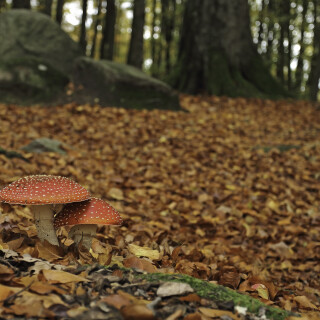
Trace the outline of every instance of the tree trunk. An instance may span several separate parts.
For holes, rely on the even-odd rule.
[[[253,44],[250,28],[249,9],[247,0],[187,0],[185,8],[184,21],[182,28],[178,59],[172,79],[174,85],[177,89],[191,94],[204,93],[217,95],[240,96],[280,96],[284,95],[284,89],[273,79],[264,65]]]
[[[100,25],[101,21],[101,17],[100,17],[102,5],[102,0],[98,0],[98,4],[97,13],[95,17],[94,28],[94,32],[91,49],[91,53],[90,54],[91,58],[94,58],[96,49],[97,36],[98,32],[98,26]]]
[[[291,2],[289,1],[284,1],[285,9],[285,29],[287,37],[288,42],[287,51],[287,87],[290,92],[292,85],[292,72],[291,68],[292,52],[292,34],[290,29],[291,15],[291,11],[290,13],[291,5],[290,7]]]
[[[153,0],[152,3],[152,10],[153,16],[152,21],[151,40],[151,55],[152,61],[151,72],[152,76],[155,76],[157,74],[156,69],[156,62],[155,64],[156,58],[156,46],[155,31],[157,15],[156,8],[157,0]]]
[[[273,44],[275,31],[274,28],[274,21],[273,17],[274,15],[274,11],[275,5],[274,0],[269,0],[269,4],[267,7],[267,15],[269,18],[269,20],[267,26],[268,29],[267,34],[267,44],[266,53],[265,55],[269,66],[270,68],[272,64],[273,48]]]
[[[306,17],[308,6],[308,0],[303,0],[302,6],[303,6],[302,16],[302,20],[300,30],[301,35],[300,40],[300,48],[299,52],[297,65],[295,75],[295,89],[300,91],[301,89],[302,82],[303,78],[303,64],[305,48],[305,37],[306,21]]]
[[[30,0],[13,0],[12,3],[12,9],[31,9],[31,5]]]
[[[52,10],[52,6],[53,0],[40,0],[39,3],[39,11],[51,17]]]
[[[140,69],[142,68],[143,60],[143,38],[145,18],[145,0],[134,0],[133,15],[132,28],[130,44],[127,61],[128,64],[136,67]]]
[[[283,18],[284,10],[284,4],[285,3],[281,2],[278,5],[278,15],[280,18],[280,23],[279,21],[280,29],[278,43],[277,54],[276,73],[277,77],[281,82],[283,85],[285,82],[284,74],[285,60],[285,52],[284,47],[285,33],[286,25],[285,27],[285,22]]]
[[[308,82],[309,86],[309,94],[310,100],[315,101],[317,101],[318,93],[319,89],[320,67],[320,23],[318,22],[317,21],[316,16],[317,18],[318,10],[319,0],[314,0],[314,29],[313,50],[314,50],[311,63],[311,68]]]
[[[60,25],[61,25],[63,17],[63,12],[64,0],[57,0],[56,15],[56,22]]]
[[[164,34],[165,42],[165,69],[167,74],[169,74],[171,67],[171,47],[173,36],[174,27],[175,19],[175,14],[176,4],[175,0],[161,0],[162,6],[162,27],[160,32]]]
[[[107,10],[105,16],[105,20],[103,32],[103,36],[100,48],[100,58],[103,59],[113,60],[114,48],[115,23],[116,21],[116,11],[115,0],[107,0]]]
[[[260,23],[258,33],[258,48],[261,49],[261,44],[264,39],[264,31],[263,24],[264,26],[265,15],[266,5],[265,0],[262,0],[261,7],[261,11],[259,13],[259,21]]]
[[[80,35],[79,44],[81,49],[84,54],[86,53],[86,44],[87,46],[86,37],[86,28],[87,10],[88,0],[82,0],[82,15],[80,31]]]

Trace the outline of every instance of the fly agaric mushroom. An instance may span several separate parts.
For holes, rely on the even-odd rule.
[[[122,219],[117,211],[111,206],[103,200],[96,198],[92,198],[83,202],[67,204],[54,218],[54,227],[57,229],[63,226],[69,226],[73,225],[69,232],[69,235],[77,244],[82,240],[83,245],[89,250],[92,242],[92,237],[96,234],[97,224],[108,225],[122,225]]]
[[[59,176],[43,175],[35,175],[18,179],[0,191],[0,201],[11,204],[31,205],[30,210],[34,215],[38,236],[41,241],[45,240],[54,245],[59,245],[59,243],[53,225],[53,217],[59,206],[61,211],[62,204],[83,201],[90,198],[89,192],[83,187],[69,178]]]

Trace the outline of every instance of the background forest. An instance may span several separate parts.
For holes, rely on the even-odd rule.
[[[85,0],[81,1],[59,0],[0,0],[0,11],[5,11],[11,8],[26,8],[42,12],[50,16],[81,45],[83,53],[97,59],[107,59],[130,64],[144,70],[151,75],[168,82],[175,87],[185,92],[194,93],[204,92],[231,95],[237,95],[233,89],[218,92],[209,88],[190,87],[187,83],[177,79],[176,74],[177,70],[181,73],[177,63],[184,49],[185,26],[183,28],[183,14],[188,19],[188,10],[184,11],[186,5],[190,7],[193,1],[181,0],[137,0],[133,1],[117,0]],[[320,23],[319,19],[320,5],[319,0],[298,0],[294,1],[260,0],[250,0],[250,26],[254,43],[266,67],[277,80],[286,89],[286,95],[297,98],[304,98],[316,101],[319,87],[320,65]],[[191,32],[201,32],[200,28],[192,31],[188,30],[189,38],[192,38]],[[192,63],[193,56],[189,55],[185,64]],[[202,26],[211,22],[202,18]],[[253,95],[246,93],[240,92],[240,95]],[[236,15],[242,13],[236,10]],[[194,10],[197,15],[202,14]]]

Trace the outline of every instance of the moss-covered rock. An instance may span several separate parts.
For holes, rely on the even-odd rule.
[[[13,58],[5,60],[0,60],[0,101],[6,103],[13,103],[25,105],[36,103],[53,101],[58,95],[62,93],[64,88],[69,81],[68,77],[64,74],[50,65],[46,63],[41,59],[30,57],[22,57],[18,58]]]
[[[40,59],[44,64],[48,64],[57,70],[67,75],[72,71],[72,64],[75,58],[81,55],[80,49],[77,43],[72,40],[69,35],[62,30],[59,25],[46,15],[38,12],[22,9],[15,9],[0,14],[0,61],[6,61],[10,59],[21,58],[28,58],[30,57]]]
[[[102,105],[140,109],[155,109],[153,108],[172,110],[180,110],[178,95],[166,84],[145,74],[141,71],[131,66],[105,60],[97,61],[87,58],[81,57],[76,60],[74,68],[73,79],[76,86],[83,88],[76,91],[75,99],[80,103],[87,102],[98,102]]]

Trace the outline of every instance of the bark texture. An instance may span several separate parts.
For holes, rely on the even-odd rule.
[[[249,9],[247,0],[200,0],[196,1],[187,0],[186,5],[177,65],[172,80],[175,87],[182,91],[193,94],[200,93],[235,96],[252,96],[281,95],[285,92],[280,85],[273,79],[264,65],[253,44],[250,30]]]
[[[132,26],[132,30],[130,44],[128,55],[127,63],[140,69],[142,68],[143,60],[143,38],[145,18],[145,0],[134,0],[133,17]]]
[[[116,19],[116,11],[115,0],[107,0],[107,9],[105,17],[105,21],[104,25],[102,43],[101,42],[100,53],[100,58],[103,59],[113,60],[114,48],[115,25]]]
[[[63,12],[64,0],[57,0],[56,15],[56,22],[60,25],[61,25],[63,17]]]
[[[86,47],[87,43],[86,38],[86,29],[87,11],[88,1],[86,0],[82,0],[82,15],[80,33],[80,37],[79,41],[80,47],[83,53],[85,54],[86,52]]]
[[[31,9],[31,7],[30,0],[13,0],[12,3],[12,9]]]

